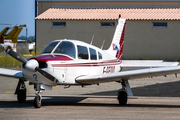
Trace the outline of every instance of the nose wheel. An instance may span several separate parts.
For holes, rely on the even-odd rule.
[[[37,95],[34,99],[34,107],[36,108],[40,108],[41,106],[42,97],[39,95]]]

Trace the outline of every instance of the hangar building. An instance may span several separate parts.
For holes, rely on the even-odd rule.
[[[123,59],[152,59],[175,60],[180,59],[180,5],[180,0],[37,0],[38,10],[38,16],[34,19],[36,19],[36,41],[37,49],[39,49],[47,44],[52,41],[58,39],[75,39],[83,41],[90,43],[93,36],[94,36],[93,45],[100,47],[105,39],[105,43],[103,49],[107,49],[111,42],[117,24],[119,13],[122,18],[126,18],[126,22],[125,37],[124,46]]]

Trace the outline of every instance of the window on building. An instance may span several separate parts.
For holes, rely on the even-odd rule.
[[[66,27],[66,22],[53,22],[52,25],[53,23],[53,27]]]
[[[78,53],[78,59],[88,59],[89,58],[88,55],[88,51],[87,47],[77,45]]]
[[[99,51],[98,53],[99,59],[102,59],[102,55]]]
[[[101,27],[115,27],[115,22],[101,22]]]
[[[97,56],[96,51],[95,49],[89,48],[90,54],[90,59],[93,60],[97,60]]]
[[[153,27],[166,28],[167,26],[167,22],[153,22]]]

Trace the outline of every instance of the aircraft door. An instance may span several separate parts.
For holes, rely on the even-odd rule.
[[[53,69],[55,76],[59,76],[56,78],[58,79],[60,83],[64,83],[66,81],[66,77],[67,67],[53,67],[54,71]]]
[[[64,73],[62,75],[63,79],[63,83],[66,82],[67,69],[67,67],[64,67]]]

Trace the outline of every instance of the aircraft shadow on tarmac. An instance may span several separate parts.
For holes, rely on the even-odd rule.
[[[87,98],[88,97],[75,97],[59,96],[43,96],[42,105],[43,106],[55,106],[70,105],[74,105],[79,103],[77,102],[79,102]],[[35,96],[27,96],[28,99],[30,99],[30,100],[26,100],[26,102],[24,103],[18,103],[18,101],[0,101],[0,108],[19,108],[34,107],[33,104],[33,100]]]
[[[96,106],[109,107],[119,107],[118,102],[117,100],[117,104],[113,103],[112,104],[110,103],[83,103],[79,102],[82,101],[88,98],[92,98],[109,99],[116,99],[117,91],[118,90],[114,91],[100,92],[88,94],[86,94],[84,98],[83,95],[79,96],[75,97],[77,96],[53,96],[47,95],[49,96],[43,96],[42,104],[42,108],[44,106],[91,106],[98,107]],[[133,88],[132,89],[134,96],[139,96],[158,97],[180,97],[180,82],[168,82],[170,83],[166,83],[151,85],[141,87]],[[35,96],[26,96],[32,100],[27,100],[26,103],[19,103],[16,101],[0,101],[0,108],[20,108],[33,107],[33,100]],[[122,107],[146,107],[165,108],[180,108],[180,105],[169,105],[163,104],[165,105],[142,104],[128,104],[125,106]],[[107,97],[109,96],[116,96],[114,97]],[[135,98],[129,98],[132,99],[137,99]]]
[[[159,84],[159,83],[152,85],[145,86],[141,87],[132,88],[132,91],[134,96],[155,97],[180,97],[180,81],[176,82],[172,82],[164,83]],[[106,96],[104,95],[112,96],[110,95],[115,96],[117,95],[118,88],[117,90],[111,91],[101,92],[91,93],[86,95],[101,95]]]
[[[46,98],[42,100],[42,107],[49,106],[58,106],[56,107],[65,106],[71,106],[77,107],[75,106],[84,107],[82,106],[89,107],[130,107],[149,108],[147,107],[156,108],[180,108],[180,105],[168,105],[166,104],[162,105],[155,104],[157,105],[151,104],[128,104],[125,106],[120,106],[117,101],[117,104],[113,103],[81,103],[80,101],[84,100],[88,98],[97,98],[99,97],[75,97],[59,96],[43,96]],[[34,108],[33,104],[33,100],[27,100],[26,103],[19,103],[16,101],[0,101],[0,108]],[[108,99],[108,97],[100,97],[99,98],[104,99]],[[117,99],[112,97],[109,99]],[[30,97],[34,98],[34,96],[27,96]],[[101,100],[103,101],[105,100]]]

